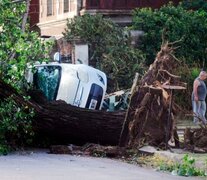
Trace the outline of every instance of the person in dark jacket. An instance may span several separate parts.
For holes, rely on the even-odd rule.
[[[205,101],[207,93],[207,89],[206,85],[204,81],[205,80],[207,79],[207,72],[205,71],[201,71],[199,75],[194,81],[193,85],[192,100],[193,109],[194,117],[194,123],[198,124],[200,122],[204,124],[206,124],[207,122],[205,115],[206,111],[206,103]]]

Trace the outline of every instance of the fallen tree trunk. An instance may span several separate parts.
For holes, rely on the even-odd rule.
[[[76,143],[84,143],[89,142],[98,143],[106,145],[117,145],[123,121],[125,115],[125,111],[113,112],[109,112],[79,108],[74,106],[69,105],[62,101],[47,102],[39,91],[31,91],[30,94],[32,98],[30,101],[27,101],[10,86],[4,82],[5,81],[0,80],[0,96],[2,100],[12,95],[13,99],[20,105],[28,106],[34,109],[35,115],[33,122],[33,127],[36,133],[48,138],[53,139],[59,142]]]
[[[117,145],[125,113],[124,111],[116,112],[108,112],[91,110],[75,107],[67,104],[64,102],[58,101],[56,102],[48,103],[44,105],[37,111],[36,110],[36,115],[34,120],[34,124],[38,132],[54,139],[62,140],[62,141],[74,143],[80,142],[84,143],[89,142],[97,143],[107,145]]]

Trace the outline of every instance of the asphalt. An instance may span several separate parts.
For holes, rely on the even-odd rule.
[[[138,166],[122,162],[115,160],[104,158],[99,158],[79,156],[66,155],[54,154],[48,154],[47,151],[41,150],[34,150],[30,151],[17,152],[4,156],[0,156],[0,180],[158,180],[162,179],[169,180],[195,180],[201,178],[192,177],[188,177],[174,176],[170,174],[166,173],[158,172],[154,170],[146,168],[142,168]]]

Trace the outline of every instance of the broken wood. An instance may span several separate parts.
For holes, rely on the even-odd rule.
[[[97,144],[88,143],[82,146],[72,145],[74,144],[66,145],[54,145],[50,146],[50,153],[55,154],[63,154],[82,155],[86,155],[98,157],[104,157],[115,158],[119,158],[124,156],[125,158],[130,156],[131,152],[128,152],[125,148],[121,148],[117,146],[104,146]]]
[[[178,146],[176,127],[174,122],[173,115],[172,106],[173,102],[172,95],[173,97],[172,90],[174,89],[178,90],[185,89],[185,84],[180,81],[179,76],[173,74],[173,70],[175,70],[178,64],[177,59],[176,60],[172,54],[174,49],[167,42],[162,45],[160,52],[157,55],[156,59],[142,79],[138,88],[136,88],[136,92],[132,95],[129,107],[130,107],[126,115],[125,126],[128,127],[124,135],[120,140],[119,144],[122,146],[136,147],[140,147],[147,144],[164,148],[168,148],[168,143],[172,138],[176,137],[176,145]]]
[[[128,123],[129,119],[128,121],[127,116],[125,116],[125,117],[122,127],[119,140],[119,146],[124,146],[125,144],[128,132],[128,128],[129,122]],[[138,72],[137,74],[136,72],[135,77],[133,81],[133,85],[132,85],[130,93],[132,95],[129,97],[133,96],[134,93],[137,86],[138,80]],[[127,110],[126,114],[128,114],[130,107],[129,105],[129,108]],[[131,97],[129,100],[129,104],[130,104],[131,100]]]
[[[184,145],[185,149],[186,149],[193,152],[206,153],[207,151],[207,128],[201,127],[202,128],[190,129],[192,128],[187,128],[185,129],[184,138]]]

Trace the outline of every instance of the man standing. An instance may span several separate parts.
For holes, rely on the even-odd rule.
[[[204,125],[205,123],[206,125],[207,121],[205,117],[206,109],[206,104],[205,100],[207,93],[207,88],[205,83],[204,80],[207,79],[207,72],[205,71],[201,71],[198,77],[194,80],[192,96],[192,101],[194,117],[194,123],[198,124],[200,119]]]

